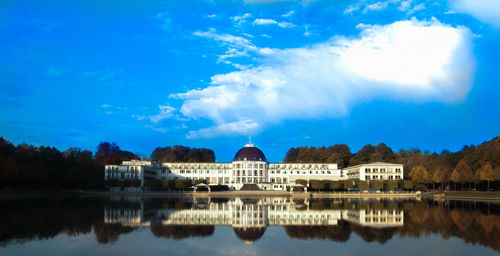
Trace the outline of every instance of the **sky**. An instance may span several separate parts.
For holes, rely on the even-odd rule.
[[[500,50],[500,0],[454,0],[432,1],[404,0],[375,1],[267,0],[219,1],[13,1],[0,1],[0,135],[15,144],[23,143],[52,146],[62,150],[72,147],[94,150],[103,141],[115,142],[124,149],[147,157],[158,146],[181,145],[214,149],[218,161],[231,161],[234,155],[249,139],[265,153],[269,161],[281,161],[290,147],[347,144],[354,153],[366,144],[385,143],[394,150],[418,148],[435,152],[460,150],[464,145],[478,144],[500,135]]]

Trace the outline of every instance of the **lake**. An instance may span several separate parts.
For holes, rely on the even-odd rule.
[[[100,197],[41,196],[36,198],[1,200],[0,255],[193,255],[200,253],[207,255],[408,255],[497,255],[500,251],[500,204],[465,201],[393,200],[259,198],[225,198],[171,199],[130,196]]]

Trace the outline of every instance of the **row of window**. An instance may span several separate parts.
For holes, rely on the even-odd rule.
[[[371,173],[369,172],[378,173],[380,170],[380,173],[386,173],[386,168],[365,168],[365,173]],[[401,168],[395,168],[395,172],[397,173],[401,173]],[[393,170],[394,169],[390,168],[389,167],[388,172],[393,172]]]
[[[378,176],[378,175],[369,176],[371,175],[366,175],[365,178],[365,180],[382,180],[384,179],[382,175]],[[390,180],[400,180],[401,178],[401,176],[397,176],[389,175],[388,178]]]
[[[397,223],[401,222],[401,218],[395,218],[393,222],[392,219],[393,218],[389,219],[389,222],[386,221],[388,220],[384,217],[378,218],[379,217],[374,217],[372,218],[365,218],[365,222],[376,223],[374,222],[384,223]]]

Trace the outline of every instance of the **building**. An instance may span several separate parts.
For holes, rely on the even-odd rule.
[[[237,152],[232,162],[198,163],[157,163],[149,161],[141,161],[135,160],[125,161],[120,165],[105,165],[105,180],[116,179],[122,180],[131,179],[140,179],[142,188],[146,179],[176,179],[205,180],[211,185],[226,185],[233,189],[239,189],[245,184],[256,184],[261,190],[286,190],[288,186],[295,184],[295,180],[344,180],[348,179],[355,180],[398,180],[403,179],[403,165],[379,162],[353,166],[343,169],[338,169],[337,163],[269,163],[263,152],[252,143],[248,143]]]
[[[374,163],[362,164],[344,168],[343,172],[348,179],[369,180],[403,180],[403,168],[402,164],[396,164],[380,162],[376,162]]]

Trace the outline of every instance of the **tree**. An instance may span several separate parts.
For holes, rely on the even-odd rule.
[[[384,188],[384,182],[380,180],[371,180],[369,183],[370,188],[374,189],[381,190]]]
[[[356,182],[357,184],[357,188],[362,189],[367,189],[369,188],[369,184],[368,181],[362,180],[360,180]]]
[[[423,166],[419,165],[417,165],[411,169],[409,176],[410,176],[411,180],[417,183],[427,183],[430,179],[431,181],[430,176],[428,172]]]
[[[320,191],[325,189],[325,182],[321,180],[310,180],[310,186],[312,189]]]
[[[297,179],[296,181],[295,179],[295,184],[299,184],[303,185],[307,187],[308,185],[308,181],[304,179]]]
[[[343,185],[344,189],[349,190],[353,188],[354,187],[353,182],[352,180],[344,180]]]
[[[486,163],[482,165],[481,169],[476,172],[479,172],[480,180],[486,180],[488,184],[487,185],[487,191],[490,191],[490,181],[492,181],[496,180],[495,174],[491,165],[490,162],[486,162]]]
[[[452,170],[450,166],[448,164],[444,163],[438,166],[432,177],[433,182],[440,183],[442,184],[442,187],[444,187],[443,183],[448,182],[449,182]]]
[[[395,180],[389,180],[384,183],[386,183],[385,186],[388,190],[393,190],[398,188],[398,182]]]
[[[402,188],[406,190],[410,190],[413,189],[414,185],[412,181],[408,180],[403,180],[402,183]]]
[[[328,184],[329,185],[327,187],[331,190],[337,190],[341,188],[341,184],[340,181],[330,180],[325,180],[324,182]]]
[[[471,180],[472,178],[472,170],[468,164],[466,163],[464,159],[461,159],[453,171],[451,176],[451,180],[456,183],[461,183],[462,185],[462,191],[463,189],[463,183],[464,183]]]

